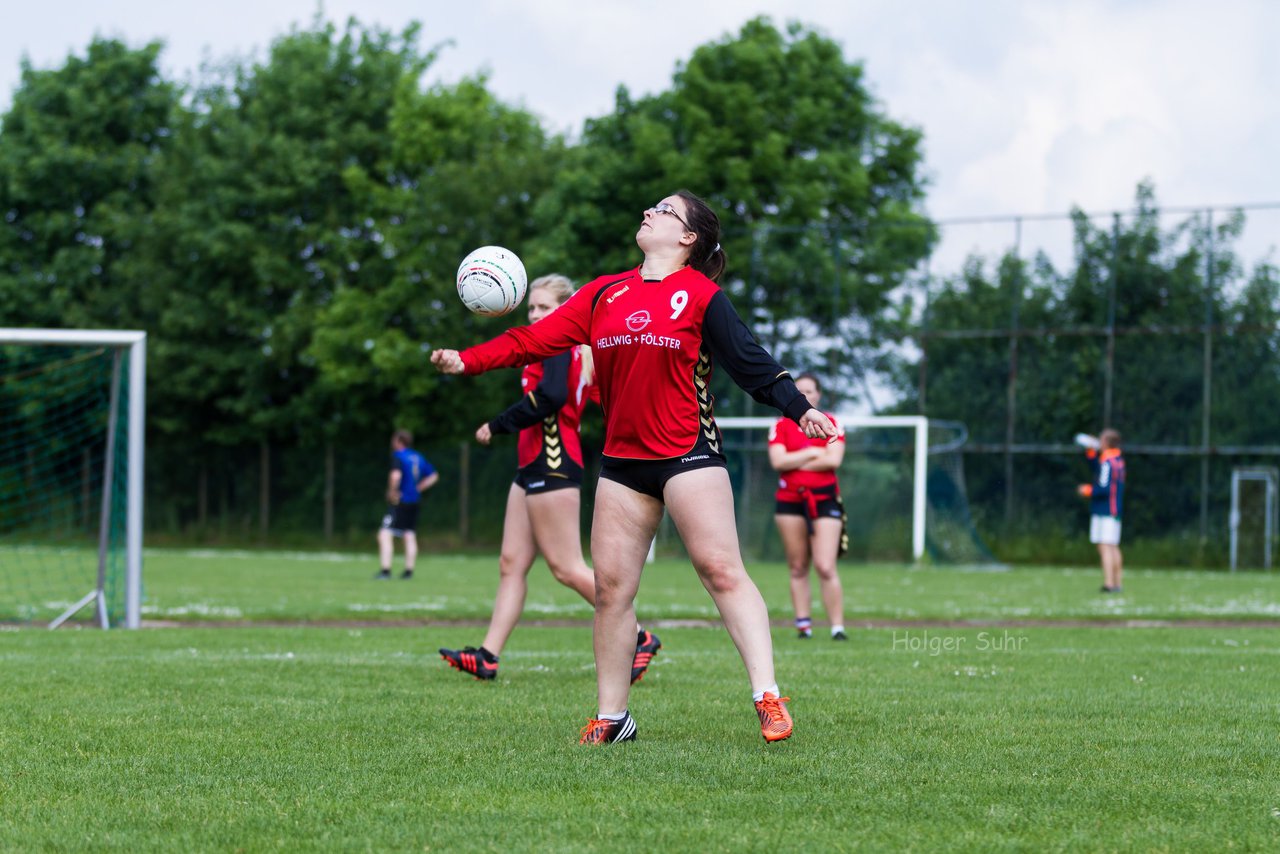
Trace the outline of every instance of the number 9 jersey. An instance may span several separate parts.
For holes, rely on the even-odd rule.
[[[709,387],[713,364],[718,362],[736,383],[758,400],[797,421],[810,407],[785,370],[757,342],[719,286],[703,275],[687,266],[660,280],[643,280],[638,270],[602,277],[585,285],[557,310],[534,325],[514,328],[490,341],[461,352],[466,374],[474,374],[497,367],[526,364],[584,342],[592,347],[606,432],[605,456],[624,460],[656,460],[680,457],[702,443],[720,454],[721,438],[713,416],[713,399]]]

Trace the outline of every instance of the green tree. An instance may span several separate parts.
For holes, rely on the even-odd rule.
[[[391,403],[396,421],[429,436],[468,438],[489,410],[504,404],[512,396],[512,379],[505,374],[465,381],[465,388],[433,371],[426,359],[432,347],[462,347],[494,335],[512,323],[526,323],[520,310],[505,320],[471,316],[456,296],[456,269],[468,252],[487,243],[505,245],[528,257],[527,248],[538,239],[531,208],[549,186],[563,148],[560,139],[548,139],[532,114],[500,104],[480,77],[422,91],[407,78],[399,88],[389,127],[389,152],[384,176],[348,175],[349,183],[368,211],[370,235],[375,233],[382,276],[347,280],[317,315],[315,340],[309,352],[321,367],[321,381],[348,404],[377,396]],[[474,412],[472,419],[440,418],[440,412]],[[529,278],[551,271],[529,266]]]
[[[1280,418],[1266,402],[1280,399],[1280,272],[1274,264],[1264,263],[1255,267],[1240,291],[1225,308],[1220,319],[1226,333],[1214,339],[1214,379],[1212,395],[1212,422],[1214,442],[1220,445],[1275,445],[1280,429]]]
[[[137,326],[140,281],[133,267],[133,254],[142,220],[154,204],[156,190],[150,165],[169,143],[178,94],[176,88],[162,80],[156,66],[162,47],[157,41],[135,50],[116,40],[94,39],[83,57],[70,56],[62,68],[47,71],[35,70],[24,59],[21,80],[0,134],[0,314],[10,325],[117,328]]]
[[[861,64],[846,61],[839,44],[797,23],[780,32],[767,18],[755,18],[736,35],[700,47],[677,69],[671,90],[637,100],[620,88],[614,114],[587,123],[583,139],[538,214],[548,234],[537,259],[582,274],[596,275],[635,265],[637,254],[631,240],[643,209],[684,185],[708,200],[721,217],[730,274],[724,284],[740,309],[782,359],[806,366],[817,362],[858,372],[886,333],[898,334],[902,308],[890,299],[934,241],[934,229],[918,208],[924,194],[919,131],[887,118],[867,89]]]
[[[265,63],[218,72],[194,93],[172,152],[157,166],[164,192],[150,228],[146,251],[153,278],[149,308],[156,328],[155,371],[167,378],[156,402],[156,425],[172,439],[171,451],[219,467],[219,456],[257,460],[260,447],[306,448],[313,468],[323,443],[357,433],[388,407],[353,407],[320,381],[315,357],[309,351],[318,317],[352,282],[371,289],[389,278],[392,267],[361,188],[365,182],[386,180],[391,148],[390,121],[394,100],[404,81],[417,81],[434,57],[418,50],[416,26],[398,36],[349,21],[343,30],[320,22],[276,40]]]
[[[1058,271],[1042,254],[1030,262],[1007,254],[992,270],[981,258],[970,258],[963,272],[932,285],[922,346],[927,370],[926,406],[929,417],[964,421],[974,446],[1004,451],[1011,401],[1014,405],[1013,442],[1023,446],[1065,445],[1073,432],[1100,430],[1109,407],[1109,423],[1124,432],[1126,445],[1200,445],[1204,438],[1205,357],[1211,359],[1211,444],[1267,444],[1280,426],[1274,414],[1256,404],[1280,394],[1280,324],[1280,286],[1273,266],[1261,265],[1246,278],[1234,246],[1245,225],[1241,213],[1212,222],[1198,214],[1173,223],[1161,215],[1151,185],[1138,186],[1134,214],[1099,223],[1074,211],[1074,256],[1070,270]],[[1201,482],[1197,458],[1161,455],[1141,458],[1135,503],[1125,517],[1147,535],[1198,529]],[[1040,531],[1081,515],[1070,495],[1083,470],[1074,450],[1068,455],[1024,455],[1016,458],[1014,520],[1022,530]],[[989,531],[1005,516],[1006,470],[1001,457],[979,453],[966,460],[969,497]],[[901,375],[902,409],[911,410],[919,403],[914,384],[921,368],[918,362]],[[1214,494],[1224,494],[1225,467],[1212,473]]]

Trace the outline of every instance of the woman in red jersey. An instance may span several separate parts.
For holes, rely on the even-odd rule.
[[[557,581],[577,592],[595,606],[595,577],[585,562],[581,547],[580,500],[583,466],[579,427],[592,372],[590,350],[574,347],[524,368],[521,378],[522,398],[496,417],[478,427],[474,436],[479,443],[489,445],[494,434],[518,433],[518,473],[508,492],[499,569],[500,577],[493,613],[482,646],[438,650],[443,659],[455,668],[483,680],[495,679],[502,650],[522,614],[528,587],[527,576],[540,551]],[[531,325],[550,315],[575,292],[569,278],[551,274],[532,281],[528,296],[528,316]],[[638,629],[631,682],[639,681],[661,644],[655,634]]]
[[[635,597],[649,547],[666,508],[745,665],[763,735],[771,743],[791,736],[792,722],[776,682],[767,607],[746,572],[738,543],[731,488],[709,387],[713,364],[718,362],[743,389],[796,421],[808,437],[835,437],[838,431],[825,414],[811,407],[787,373],[755,339],[716,283],[725,266],[718,217],[701,199],[679,190],[645,211],[635,237],[644,257],[639,267],[590,281],[551,316],[532,326],[514,328],[485,343],[463,351],[435,350],[430,359],[442,372],[477,374],[493,368],[531,363],[584,342],[592,347],[605,425],[604,459],[595,502],[591,547],[596,579],[594,635],[599,711],[582,730],[582,743],[611,743],[635,739],[636,726],[628,712],[629,670],[634,649]]]
[[[848,640],[843,625],[843,592],[836,566],[844,541],[844,509],[840,498],[837,471],[843,459],[845,444],[842,429],[834,442],[809,438],[791,421],[782,417],[770,430],[768,448],[770,465],[780,474],[776,494],[775,521],[782,541],[790,573],[790,590],[799,638],[811,638],[811,603],[810,564],[819,576],[821,595],[831,626],[833,640]],[[822,398],[819,380],[811,373],[802,373],[795,379],[796,386],[815,409]]]

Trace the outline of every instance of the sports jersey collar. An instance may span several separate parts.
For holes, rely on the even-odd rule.
[[[681,274],[690,269],[689,265],[685,264],[663,278],[658,279],[650,278],[646,278],[640,273],[642,265],[635,267],[635,274],[642,282],[649,283],[659,283],[667,279]]]

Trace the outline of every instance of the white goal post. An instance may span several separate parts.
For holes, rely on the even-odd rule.
[[[124,628],[140,628],[142,584],[142,528],[143,508],[146,333],[141,331],[113,330],[73,330],[0,328],[0,344],[18,344],[32,346],[94,346],[111,348],[114,352],[117,376],[121,354],[128,356],[128,397],[125,421],[127,428],[127,469],[125,473],[126,506],[125,537]],[[92,602],[96,603],[99,619],[106,627],[101,568],[97,587],[50,625],[51,629]],[[106,469],[108,479],[118,477],[108,462]],[[118,388],[112,388],[112,404],[118,400]],[[108,512],[104,498],[103,525]]]
[[[913,476],[912,487],[912,558],[918,562],[923,558],[926,547],[926,522],[929,419],[923,416],[887,416],[843,415],[836,412],[836,418],[845,430],[864,427],[906,428],[914,430]],[[777,417],[718,417],[715,422],[723,429],[756,429],[767,430],[776,423]]]
[[[1280,492],[1280,471],[1276,467],[1262,466],[1241,466],[1232,469],[1231,488],[1231,506],[1229,519],[1230,537],[1230,570],[1234,572],[1238,569],[1240,532],[1243,511],[1241,495],[1242,482],[1258,482],[1262,484],[1263,494],[1263,507],[1261,513],[1253,513],[1254,521],[1261,520],[1263,552],[1263,569],[1272,569],[1272,545],[1277,529],[1277,512],[1280,507],[1277,497]]]

